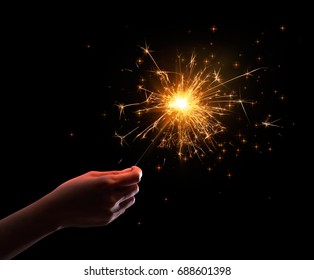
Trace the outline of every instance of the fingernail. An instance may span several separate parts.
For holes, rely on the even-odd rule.
[[[140,180],[142,177],[142,170],[140,170],[139,177]]]
[[[135,168],[139,170],[140,171],[139,174],[139,179],[143,178],[142,177],[142,171],[139,167],[135,166],[132,166],[131,169],[132,170],[136,169]]]

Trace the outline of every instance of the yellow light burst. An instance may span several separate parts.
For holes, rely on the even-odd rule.
[[[188,97],[183,96],[179,93],[178,92],[177,96],[173,96],[172,100],[170,100],[168,105],[170,110],[171,109],[178,111],[176,112],[186,115],[189,111],[190,108],[191,110],[191,105],[188,99]]]
[[[127,107],[141,107],[134,112],[142,118],[144,125],[142,130],[140,125],[131,131],[140,130],[133,139],[139,139],[150,138],[152,141],[138,161],[139,162],[143,156],[152,145],[161,148],[171,149],[176,147],[179,158],[184,158],[198,156],[200,159],[211,150],[215,145],[215,135],[225,132],[226,128],[222,121],[222,116],[232,113],[231,109],[236,105],[240,106],[246,116],[244,104],[250,102],[242,99],[238,93],[229,89],[226,84],[239,78],[252,76],[252,73],[263,68],[255,69],[224,81],[220,73],[220,69],[216,70],[209,63],[205,63],[204,67],[199,67],[196,58],[196,54],[193,52],[188,62],[179,55],[177,59],[176,71],[166,71],[161,69],[155,60],[150,49],[147,45],[146,47],[142,47],[144,54],[149,56],[154,65],[155,70],[152,72],[157,78],[158,85],[156,90],[147,89],[144,84],[138,85],[138,91],[145,94],[145,100],[141,102],[129,104],[118,104],[121,117]],[[122,143],[129,134],[121,135],[116,132],[116,136],[120,139]]]

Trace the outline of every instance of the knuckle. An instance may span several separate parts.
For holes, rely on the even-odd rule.
[[[106,203],[106,207],[108,210],[112,210],[115,206],[116,205],[116,201],[112,196],[111,199],[110,197]]]

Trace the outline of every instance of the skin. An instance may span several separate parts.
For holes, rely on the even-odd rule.
[[[124,213],[126,209],[133,205],[135,201],[135,195],[139,192],[138,184],[141,180],[142,172],[140,168],[134,166],[125,170],[104,172],[92,171],[67,181],[45,196],[33,203],[3,219],[0,222],[0,259],[10,259],[17,255],[48,235],[61,229],[71,227],[97,227],[107,225]]]

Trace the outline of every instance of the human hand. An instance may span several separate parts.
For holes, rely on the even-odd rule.
[[[134,196],[139,192],[138,185],[142,175],[142,170],[134,165],[133,167],[120,171],[116,171],[100,172],[92,171],[67,181],[45,196],[20,210],[0,220],[0,259],[9,259],[15,256],[43,238],[59,229],[70,227],[88,227],[103,226],[108,224],[124,213],[127,208],[134,204],[135,200]]]
[[[58,228],[73,227],[90,227],[103,226],[108,224],[124,213],[127,208],[134,204],[135,200],[135,196],[139,190],[138,185],[142,175],[142,170],[134,165],[133,167],[118,171],[111,171],[105,172],[91,171],[63,183],[42,199],[48,199],[48,204],[52,205],[53,218],[56,222]]]

